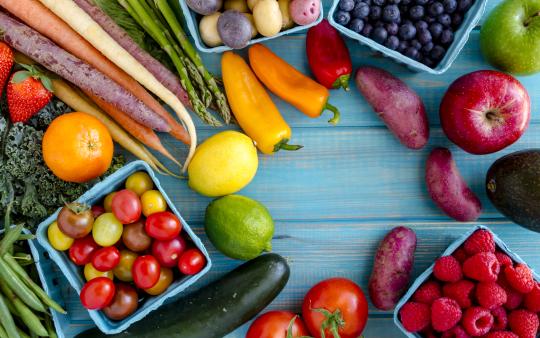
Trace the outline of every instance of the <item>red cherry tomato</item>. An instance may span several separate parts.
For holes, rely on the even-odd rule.
[[[368,305],[364,294],[361,288],[351,280],[344,278],[330,278],[319,283],[309,290],[305,297],[303,302],[302,313],[305,323],[313,337],[317,338],[321,338],[321,328],[326,321],[327,327],[324,332],[327,338],[337,338],[331,333],[331,328],[336,324],[340,338],[356,338],[360,336],[366,324],[368,312]],[[339,316],[332,316],[337,310],[341,311]],[[329,312],[327,314],[321,313],[321,310]],[[341,320],[344,325],[338,325]]]
[[[300,317],[293,313],[285,311],[270,311],[257,318],[251,325],[246,335],[246,338],[281,338],[292,337],[290,338],[304,337],[309,335],[308,331]],[[294,323],[291,325],[294,317]],[[291,335],[287,336],[289,332]]]
[[[180,231],[182,230],[182,226],[178,218],[172,213],[167,211],[151,214],[147,219],[145,225],[145,230],[149,236],[155,239],[163,241],[170,240],[174,238],[179,235]]]
[[[112,280],[106,277],[99,277],[93,279],[85,284],[81,290],[80,297],[81,302],[83,306],[87,309],[92,310],[97,310],[102,309],[108,306],[112,301],[114,297],[115,293],[115,286]]]
[[[98,217],[102,214],[106,212],[104,207],[100,205],[95,205],[91,207],[91,211],[93,215],[94,219],[96,219]]]
[[[142,207],[141,202],[137,194],[130,190],[125,189],[120,191],[119,191],[113,196],[111,205],[112,211],[116,218],[123,224],[129,224],[134,222],[138,220],[142,213]]]
[[[196,274],[202,270],[206,264],[206,258],[199,249],[194,248],[186,251],[180,256],[178,263],[178,267],[181,273],[188,275],[192,275]]]
[[[168,241],[161,241],[155,240],[152,245],[152,255],[159,261],[160,265],[166,267],[170,268],[176,266],[181,255],[185,251],[186,247],[186,241],[180,236],[178,236]]]
[[[72,262],[80,266],[86,265],[88,263],[92,260],[92,256],[99,246],[94,240],[92,235],[87,235],[86,237],[75,240],[73,244],[69,250],[69,256]]]
[[[99,271],[104,272],[109,271],[113,269],[119,264],[120,260],[120,252],[115,246],[108,247],[102,248],[98,250],[93,254],[92,259],[92,264],[95,269]]]
[[[132,272],[133,280],[136,286],[141,289],[147,289],[152,287],[158,282],[160,274],[161,269],[159,263],[156,258],[150,255],[146,255],[137,257],[132,267]]]

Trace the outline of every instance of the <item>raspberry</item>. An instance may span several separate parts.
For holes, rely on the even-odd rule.
[[[506,280],[506,279],[503,272],[499,276],[497,283],[504,289],[507,295],[507,301],[504,305],[505,308],[509,310],[513,310],[519,307],[520,307],[524,297],[522,294],[516,291],[511,287],[510,286]]]
[[[534,287],[535,283],[532,274],[531,270],[524,264],[516,264],[516,267],[508,266],[504,269],[504,273],[507,281],[510,286],[517,291],[525,294],[530,292]]]
[[[540,285],[536,284],[532,290],[532,291],[525,295],[524,298],[524,307],[528,310],[532,312],[540,312]]]
[[[452,299],[443,297],[438,299],[434,301],[431,307],[431,320],[433,328],[437,331],[442,332],[446,331],[452,328],[460,321],[462,314],[461,310],[458,303]]]
[[[481,336],[489,332],[493,326],[494,320],[493,316],[488,310],[481,307],[471,307],[466,310],[464,314],[462,324],[467,333],[472,336]]]
[[[520,338],[517,335],[509,331],[499,331],[497,332],[492,332],[486,335],[485,338]]]
[[[495,282],[479,282],[476,287],[476,298],[479,305],[487,309],[491,310],[505,304],[507,300],[507,296],[505,290]]]
[[[523,309],[519,309],[511,312],[508,316],[508,323],[511,330],[513,332],[519,336],[519,338],[534,338],[536,337],[539,325],[539,320],[537,314],[528,311]]]
[[[493,330],[502,330],[506,329],[508,322],[506,310],[502,307],[498,307],[496,308],[491,310],[491,314],[493,315],[494,319],[494,323],[492,329]]]
[[[445,284],[443,287],[443,296],[456,300],[462,309],[469,308],[472,304],[471,295],[475,285],[474,283],[468,280],[461,280],[457,282]]]
[[[429,326],[430,322],[430,308],[427,304],[412,302],[408,302],[401,308],[400,312],[400,316],[403,326],[407,331],[412,332],[417,332],[425,329]]]
[[[460,248],[456,249],[452,255],[457,260],[462,264],[469,256],[468,255],[465,251],[463,247],[458,247]]]
[[[472,255],[482,252],[486,252],[495,253],[495,243],[492,235],[489,231],[485,230],[479,230],[475,232],[467,239],[463,245],[464,250],[467,254]]]
[[[500,269],[499,263],[496,257],[493,253],[482,252],[474,255],[466,260],[463,264],[463,271],[464,275],[472,279],[483,282],[495,282],[499,273]]]
[[[470,338],[470,337],[460,325],[458,325],[456,326],[450,330],[443,333],[441,337],[442,338]]]
[[[438,338],[439,336],[433,329],[432,327],[428,327],[428,328],[422,331],[421,332],[422,337],[427,338]]]
[[[497,258],[502,269],[504,267],[513,265],[513,261],[512,260],[509,256],[504,253],[500,251],[496,251],[495,254],[495,255]]]
[[[460,262],[452,256],[444,256],[437,259],[434,265],[433,272],[434,275],[438,280],[446,282],[456,282],[463,278]]]
[[[438,282],[431,280],[421,285],[418,289],[414,294],[412,298],[413,301],[430,305],[434,302],[433,301],[441,297],[442,297],[441,288]]]

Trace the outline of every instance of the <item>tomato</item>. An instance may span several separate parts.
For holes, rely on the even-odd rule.
[[[138,196],[134,192],[130,190],[124,189],[116,193],[112,199],[111,205],[112,211],[116,218],[123,224],[128,224],[132,223],[136,221],[140,218],[142,211],[142,207],[141,202]]]
[[[112,280],[105,277],[98,277],[86,283],[81,290],[80,295],[80,299],[82,304],[86,309],[93,310],[97,310],[102,309],[107,306],[111,303],[114,297],[115,293],[115,286]]]
[[[321,338],[321,327],[326,321],[327,327],[324,334],[328,338],[337,338],[332,334],[331,329],[335,325],[338,329],[340,338],[356,338],[360,336],[366,324],[368,312],[368,305],[364,294],[361,288],[351,280],[344,278],[332,278],[323,281],[311,288],[306,295],[303,302],[302,312],[304,321],[313,337]],[[329,312],[326,314],[320,313],[321,310]],[[338,325],[341,320],[344,324],[342,326]],[[339,310],[340,314],[335,311]]]
[[[95,278],[100,277],[105,277],[110,279],[113,280],[114,276],[112,271],[105,271],[103,272],[98,270],[94,267],[92,263],[87,263],[84,268],[84,275],[86,280],[89,281]]]
[[[192,275],[196,274],[202,270],[206,264],[206,258],[199,249],[194,248],[186,251],[180,256],[178,263],[178,267],[181,273],[188,275]]]
[[[177,265],[180,255],[185,251],[186,247],[186,241],[180,236],[178,236],[168,241],[159,241],[157,240],[152,243],[152,254],[159,262],[161,266],[168,267],[173,267]]]
[[[182,225],[177,217],[173,213],[166,211],[163,212],[155,213],[149,216],[146,221],[145,226],[145,230],[148,235],[153,238],[158,240],[165,241],[170,240],[178,236],[182,229]]]
[[[133,280],[135,284],[138,288],[145,289],[151,288],[158,282],[160,275],[160,267],[159,263],[156,258],[150,255],[145,255],[137,258],[133,264],[132,270]]]
[[[120,260],[120,252],[115,246],[108,247],[102,248],[96,251],[93,255],[92,260],[92,264],[95,269],[102,272],[110,271],[118,265]]]
[[[90,233],[94,222],[94,218],[89,206],[84,204],[74,202],[65,205],[60,211],[57,218],[58,227],[67,236],[75,239],[84,237]]]
[[[110,192],[105,198],[103,204],[103,206],[106,212],[112,212],[112,200],[116,192]]]
[[[97,205],[95,205],[91,207],[91,209],[94,219],[95,219],[107,211],[105,209],[103,206]]]
[[[308,331],[300,317],[293,313],[285,311],[270,311],[257,318],[251,325],[246,335],[246,338],[285,338],[289,337],[291,338],[304,337],[309,335]],[[291,333],[291,336],[287,336],[287,333]],[[294,323],[291,325],[294,317]]]
[[[152,238],[146,233],[144,229],[145,225],[145,219],[143,218],[131,224],[125,225],[123,231],[122,236],[122,240],[125,246],[129,249],[135,252],[140,252],[145,250],[149,248],[152,243]]]
[[[140,196],[147,191],[152,190],[154,186],[152,180],[148,174],[144,172],[137,172],[129,176],[127,180],[126,179],[125,187]]]
[[[94,225],[92,230],[92,234],[96,243],[104,247],[112,246],[121,238],[123,227],[122,223],[115,217],[113,213],[106,213],[101,215],[95,220]]]
[[[115,320],[121,320],[127,317],[137,310],[138,304],[138,295],[136,291],[133,287],[128,284],[124,283],[117,283],[115,287],[116,291],[115,295],[111,303],[107,307],[103,308],[103,311],[108,318]]]
[[[122,250],[120,253],[120,259],[119,263],[113,270],[115,277],[124,282],[129,282],[133,281],[132,270],[133,265],[135,261],[138,256],[137,254],[128,250]]]
[[[69,250],[69,256],[73,263],[80,266],[84,265],[90,262],[92,258],[93,253],[100,247],[94,240],[92,236],[89,235],[80,239],[76,239],[73,244]]]
[[[157,190],[150,190],[145,192],[141,195],[142,209],[143,214],[147,217],[152,214],[159,212],[163,212],[163,211],[167,210],[167,203],[161,193]]]
[[[63,251],[67,250],[71,247],[74,242],[74,239],[66,235],[60,230],[56,221],[49,225],[47,232],[49,242],[53,248],[59,251]]]
[[[153,287],[143,290],[147,293],[151,295],[156,296],[162,293],[167,290],[168,286],[169,287],[173,280],[173,273],[171,269],[164,267],[162,267],[158,281]]]

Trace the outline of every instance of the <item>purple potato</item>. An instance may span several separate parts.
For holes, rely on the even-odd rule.
[[[186,3],[190,9],[199,14],[204,15],[209,15],[214,13],[220,10],[223,4],[223,0],[186,0]]]
[[[252,34],[252,26],[248,18],[244,14],[234,10],[228,10],[221,14],[217,22],[218,32],[224,44],[234,49],[240,49],[246,47],[251,38]]]

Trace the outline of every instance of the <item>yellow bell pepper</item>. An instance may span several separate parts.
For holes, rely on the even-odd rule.
[[[240,126],[249,137],[252,138],[259,150],[266,154],[271,154],[281,149],[286,150],[298,150],[303,146],[291,145],[287,144],[291,136],[291,129],[281,115],[277,108],[264,88],[243,58],[229,51],[224,53],[221,61],[223,82],[228,100],[234,116]]]

